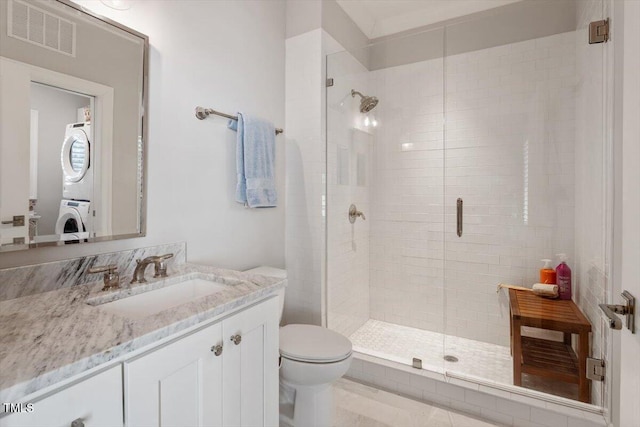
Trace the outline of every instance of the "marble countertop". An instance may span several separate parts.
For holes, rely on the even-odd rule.
[[[284,280],[229,270],[191,264],[182,264],[171,271],[166,279],[148,279],[149,283],[129,285],[129,278],[121,278],[121,290],[102,291],[102,282],[76,286],[0,302],[0,402],[17,402],[26,396],[61,381],[75,376],[87,370],[114,360],[207,320],[218,317],[239,307],[262,299],[284,286]],[[224,290],[157,313],[142,319],[135,320],[112,314],[93,304],[106,302],[185,280],[185,276],[214,280],[230,286]]]

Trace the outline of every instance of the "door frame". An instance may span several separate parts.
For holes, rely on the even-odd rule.
[[[613,257],[612,272],[612,294],[609,303],[620,303],[620,293],[630,286],[634,286],[632,293],[640,291],[640,287],[637,283],[637,274],[640,268],[638,261],[630,262],[627,258],[640,253],[637,240],[640,229],[637,219],[640,200],[638,193],[640,185],[640,70],[640,3],[634,0],[614,1],[613,19],[616,39],[615,63],[614,148],[614,180],[615,184]],[[640,407],[636,404],[637,394],[632,390],[623,393],[623,387],[633,387],[635,391],[640,392],[640,363],[637,359],[637,355],[625,357],[629,352],[624,349],[634,343],[628,330],[625,328],[612,334],[612,381],[610,402],[611,426],[626,427],[630,419],[640,419]],[[635,342],[640,341],[639,330],[636,334]],[[636,312],[636,323],[639,316]],[[631,235],[636,236],[635,242]]]

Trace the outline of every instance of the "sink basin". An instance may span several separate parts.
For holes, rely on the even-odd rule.
[[[222,284],[209,280],[196,278],[184,281],[164,287],[99,305],[98,307],[106,311],[126,317],[136,319],[141,319],[170,308],[184,304],[190,301],[228,289],[229,285]]]

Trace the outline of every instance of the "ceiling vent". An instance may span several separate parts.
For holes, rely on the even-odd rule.
[[[68,20],[55,15],[49,12],[19,0],[9,0],[7,17],[8,21],[8,36],[51,50],[67,55],[75,57],[76,41],[76,24]]]

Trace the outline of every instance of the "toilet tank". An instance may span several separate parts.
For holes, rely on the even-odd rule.
[[[255,268],[243,271],[247,273],[256,274],[285,280],[285,286],[277,291],[279,301],[280,309],[280,320],[282,320],[282,316],[284,308],[285,291],[287,284],[287,270],[266,266],[260,266]]]

